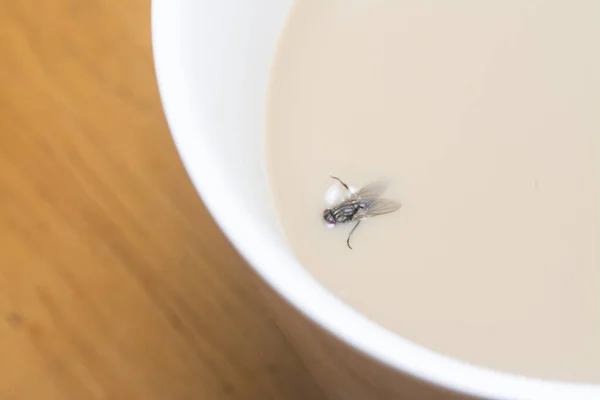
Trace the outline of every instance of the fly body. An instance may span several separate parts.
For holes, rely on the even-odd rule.
[[[356,222],[349,234],[347,240],[347,245],[351,250],[350,240],[351,236],[362,220],[370,218],[379,215],[387,214],[395,211],[400,208],[400,203],[393,200],[385,199],[380,197],[387,188],[387,184],[382,181],[375,182],[368,185],[352,194],[347,184],[337,177],[330,176],[339,182],[348,191],[348,195],[344,200],[330,208],[324,210],[323,217],[326,222],[332,225],[352,222]]]

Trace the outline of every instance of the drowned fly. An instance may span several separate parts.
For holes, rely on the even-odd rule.
[[[356,222],[349,234],[347,240],[347,245],[351,250],[350,238],[362,220],[370,218],[379,215],[387,214],[395,211],[400,208],[400,204],[396,201],[379,198],[387,188],[387,183],[380,181],[367,185],[353,194],[347,184],[337,177],[330,176],[339,182],[347,190],[348,195],[344,200],[330,208],[324,210],[323,215],[324,220],[329,224],[338,224],[352,222]]]

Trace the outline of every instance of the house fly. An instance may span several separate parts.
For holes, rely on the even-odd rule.
[[[325,209],[323,213],[323,219],[328,223],[334,225],[344,223],[357,222],[351,230],[347,238],[347,245],[351,250],[350,238],[362,220],[376,216],[390,213],[395,211],[400,208],[401,204],[393,200],[385,199],[380,197],[387,188],[387,183],[382,181],[373,182],[354,193],[350,190],[349,186],[337,177],[330,176],[339,182],[347,191],[348,195],[344,200],[330,208]]]

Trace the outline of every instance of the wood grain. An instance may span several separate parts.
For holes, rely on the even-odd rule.
[[[0,399],[72,400],[99,399],[323,399],[324,395],[272,319],[258,296],[256,277],[226,241],[205,210],[180,163],[164,119],[156,87],[151,54],[149,1],[138,0],[60,0],[35,2],[0,0]]]

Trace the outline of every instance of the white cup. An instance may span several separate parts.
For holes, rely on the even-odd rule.
[[[292,0],[153,0],[152,5],[153,44],[158,81],[165,111],[173,137],[190,178],[216,221],[232,243],[264,280],[298,310],[330,334],[334,341],[342,341],[368,358],[380,361],[385,373],[372,374],[368,379],[374,386],[403,386],[409,375],[425,387],[441,387],[449,390],[435,398],[456,398],[458,392],[485,399],[540,400],[600,400],[600,385],[570,383],[529,378],[500,372],[476,366],[438,354],[409,341],[373,322],[338,299],[305,271],[286,246],[278,226],[267,184],[264,148],[265,97],[270,65],[279,35]],[[353,388],[347,388],[346,392],[336,392],[344,398],[376,398]],[[371,382],[383,374],[387,377],[387,383]],[[401,393],[402,389],[391,389],[380,393]],[[411,398],[432,398],[424,393]],[[355,358],[346,358],[344,362],[352,363]]]

